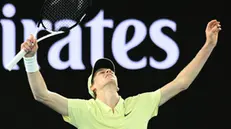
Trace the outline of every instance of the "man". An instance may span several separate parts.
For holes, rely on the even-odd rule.
[[[30,86],[32,90],[34,99],[48,106],[63,116],[64,120],[69,123],[80,129],[146,129],[149,121],[153,117],[157,116],[159,106],[160,106],[179,93],[187,89],[199,73],[215,47],[217,45],[218,35],[221,29],[220,22],[216,20],[211,20],[207,25],[205,32],[206,34],[206,41],[204,45],[200,50],[192,61],[179,73],[175,79],[159,89],[152,92],[143,93],[123,99],[118,93],[119,88],[117,82],[117,78],[115,74],[115,67],[112,61],[106,58],[99,59],[95,64],[88,80],[88,86],[89,92],[93,98],[89,100],[77,99],[69,99],[48,90],[41,74],[39,70],[36,58],[36,54],[38,47],[36,40],[31,34],[29,39],[21,45],[21,49],[25,49],[27,53],[24,58],[24,62]]]

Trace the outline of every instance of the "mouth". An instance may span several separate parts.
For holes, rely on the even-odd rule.
[[[110,77],[114,77],[113,74],[108,74],[107,73],[106,78]]]

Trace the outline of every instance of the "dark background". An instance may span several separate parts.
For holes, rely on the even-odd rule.
[[[219,35],[218,43],[216,47],[200,73],[189,89],[179,94],[162,106],[160,108],[158,116],[150,120],[148,129],[209,129],[213,128],[220,129],[230,129],[230,99],[230,67],[229,63],[230,59],[230,55],[229,51],[230,47],[230,33],[227,25],[231,22],[229,15],[229,9],[223,1],[183,1],[121,0],[93,0],[94,8],[85,21],[93,18],[102,8],[104,11],[105,18],[109,18],[114,20],[114,28],[105,30],[105,57],[111,58],[115,62],[117,75],[120,89],[119,93],[123,98],[140,93],[149,91],[153,91],[161,87],[175,78],[180,71],[189,63],[204,44],[205,40],[205,27],[210,20],[215,19],[221,21],[222,29]],[[145,22],[147,29],[153,21],[162,18],[167,18],[177,22],[177,31],[175,32],[167,28],[162,29],[166,34],[177,42],[180,49],[180,55],[179,59],[175,65],[169,69],[163,70],[154,69],[149,66],[139,70],[129,70],[125,69],[116,63],[110,50],[111,38],[112,33],[117,24],[126,19],[132,18]],[[74,127],[64,122],[61,116],[49,108],[34,100],[30,89],[28,83],[22,60],[19,64],[22,70],[9,72],[1,66],[0,70],[1,80],[1,102],[0,110],[1,120],[0,129],[74,129]],[[87,91],[87,79],[91,70],[90,60],[89,33],[89,29],[84,28],[85,33],[84,40],[87,42],[83,44],[83,60],[87,70],[55,70],[51,68],[47,62],[47,51],[50,45],[49,43],[44,43],[40,45],[38,59],[41,66],[41,71],[47,84],[49,90],[56,92],[67,97],[89,99],[90,97]],[[0,7],[9,2],[15,5],[17,12],[12,19],[18,24],[18,20],[27,18],[37,20],[43,1],[39,0],[34,1],[28,0],[0,0]],[[157,59],[161,60],[165,58],[165,53],[151,42],[153,42],[148,38],[140,45],[129,53],[130,58],[134,60],[140,60],[139,55],[146,56],[153,56]],[[17,27],[17,40],[18,52],[22,41],[21,25]],[[64,58],[68,48],[66,48],[63,53]],[[5,17],[0,13],[0,19]],[[132,30],[128,34],[132,34]],[[2,35],[0,39],[2,43]],[[1,36],[3,31],[0,31]]]

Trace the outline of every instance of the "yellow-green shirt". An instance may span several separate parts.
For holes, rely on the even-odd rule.
[[[158,114],[158,110],[161,94],[159,88],[157,91],[151,92],[142,93],[135,96],[129,97],[124,100],[121,96],[116,106],[113,113],[112,109],[104,103],[98,99],[82,100],[84,99],[69,99],[68,102],[68,116],[63,116],[64,121],[68,122],[74,126],[79,129],[147,129],[148,123],[150,119]]]

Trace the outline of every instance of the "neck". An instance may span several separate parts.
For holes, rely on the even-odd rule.
[[[97,93],[97,99],[101,100],[103,102],[113,109],[114,109],[114,108],[118,102],[120,97],[119,96],[118,91],[117,93],[117,89],[113,88],[116,86],[105,86],[105,88],[98,92]]]

